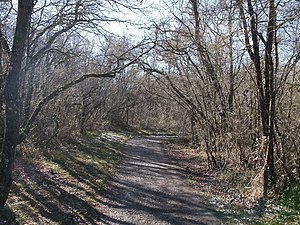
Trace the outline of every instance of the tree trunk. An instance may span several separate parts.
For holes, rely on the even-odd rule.
[[[199,140],[196,124],[196,118],[193,111],[192,113],[191,111],[190,115],[191,125],[192,141],[191,139],[192,143],[192,144],[196,146],[198,143],[199,145]]]
[[[4,93],[5,111],[5,127],[0,166],[0,207],[4,206],[7,200],[12,181],[13,164],[15,159],[15,152],[19,137],[19,130],[20,126],[19,121],[20,116],[19,113],[19,93],[22,59],[24,55],[26,43],[33,7],[33,0],[18,0],[18,12],[16,28],[13,41],[13,44],[8,75],[6,79],[6,84]]]
[[[267,35],[265,55],[265,60],[264,58],[265,64],[264,74],[265,80],[265,97],[264,102],[265,102],[264,106],[268,115],[268,142],[267,161],[267,165],[264,172],[268,174],[265,175],[266,179],[264,181],[264,194],[266,197],[268,190],[269,183],[269,179],[271,183],[271,187],[276,189],[276,179],[274,157],[274,142],[275,132],[274,128],[275,116],[275,101],[276,99],[274,87],[274,65],[272,57],[272,51],[274,43],[275,32],[276,26],[276,11],[275,4],[274,0],[268,0],[269,8],[269,18],[268,22]]]
[[[274,158],[274,147],[275,127],[274,129],[276,107],[275,103],[276,97],[274,81],[274,65],[272,57],[272,52],[275,40],[276,18],[276,9],[274,0],[268,0],[267,2],[269,11],[268,14],[268,20],[266,36],[266,41],[258,30],[258,21],[251,0],[247,0],[249,19],[249,25],[247,25],[244,9],[242,5],[244,1],[238,0],[237,2],[244,31],[245,41],[245,45],[250,57],[254,64],[256,75],[256,83],[258,90],[258,96],[260,117],[262,125],[262,132],[263,134],[262,141],[265,142],[264,147],[266,161],[264,167],[264,185],[263,189],[264,196],[267,196],[269,187],[270,186],[269,181],[271,182],[271,187],[276,189],[276,178]],[[259,37],[265,46],[264,57],[264,63],[262,64],[262,60],[260,56],[260,50]],[[251,46],[249,35],[248,26],[250,30],[252,42]],[[264,68],[262,71],[262,66],[264,64]]]
[[[7,72],[8,65],[8,58],[9,58],[11,53],[10,50],[8,43],[3,34],[2,29],[2,25],[0,21],[0,108],[2,108],[4,101],[4,85]]]
[[[86,98],[83,94],[82,99],[81,109],[80,118],[80,125],[79,123],[80,129],[80,134],[82,135],[86,135],[86,133],[87,133],[85,124],[86,120],[86,106],[87,108],[86,102]]]
[[[234,78],[233,53],[233,34],[232,27],[233,23],[232,19],[233,17],[234,9],[232,6],[232,0],[230,3],[230,9],[228,17],[229,19],[228,23],[229,35],[229,54],[230,66],[229,77],[230,83],[228,101],[229,111],[232,112],[233,112],[234,91]]]

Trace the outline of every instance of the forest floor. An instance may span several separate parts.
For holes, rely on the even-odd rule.
[[[177,151],[162,144],[166,138],[157,136],[134,138],[128,141],[124,147],[125,136],[116,135],[111,133],[100,136],[94,136],[76,139],[60,148],[38,152],[28,150],[23,157],[19,157],[17,161],[15,179],[10,199],[8,203],[7,212],[0,216],[0,224],[116,224],[206,224],[244,224],[251,223],[251,218],[243,214],[241,210],[234,207],[215,197],[223,194],[214,192],[223,188],[222,184],[215,183],[213,176],[200,167],[194,167],[194,163],[181,151]],[[115,168],[119,166],[117,174]]]

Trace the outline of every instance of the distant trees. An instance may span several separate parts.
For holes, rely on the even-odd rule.
[[[299,149],[295,145],[299,132],[295,123],[292,131],[286,126],[287,112],[284,108],[291,106],[294,110],[299,104],[296,99],[291,96],[296,94],[299,71],[299,34],[295,34],[295,27],[299,27],[299,8],[296,3],[275,1],[218,1],[202,2],[195,0],[189,0],[170,5],[170,10],[174,17],[154,28],[159,30],[159,39],[155,54],[152,59],[144,59],[143,68],[146,74],[152,74],[152,84],[163,98],[175,102],[183,108],[175,113],[181,113],[183,119],[189,114],[190,135],[193,142],[207,152],[208,164],[210,168],[237,168],[257,173],[248,178],[250,182],[259,181],[252,186],[263,186],[259,193],[267,195],[269,188],[276,191],[299,178],[299,163],[294,155]],[[292,138],[287,138],[287,133],[297,135]],[[287,154],[290,161],[286,161]],[[283,11],[288,15],[284,16]]]

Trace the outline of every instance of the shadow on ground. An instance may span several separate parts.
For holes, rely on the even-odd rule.
[[[62,148],[45,151],[37,158],[24,157],[19,159],[16,167],[15,182],[12,189],[12,194],[5,212],[6,218],[1,217],[0,224],[60,224],[64,225],[89,224],[181,224],[223,224],[228,220],[225,216],[201,202],[184,182],[184,172],[177,166],[171,163],[160,148],[161,137],[157,138],[137,139],[130,142],[122,153],[124,160],[119,170],[117,177],[113,178],[116,166],[120,163],[121,154],[119,150],[122,146],[120,139],[108,136],[101,137],[89,137],[82,139],[77,139],[65,144]],[[107,189],[109,181],[111,183]]]
[[[61,148],[44,151],[39,157],[30,159],[27,155],[17,160],[15,178],[7,208],[1,212],[0,224],[88,224],[99,224],[103,219],[117,223],[119,222],[102,214],[99,210],[101,207],[101,201],[97,200],[97,196],[102,195],[112,175],[114,174],[116,165],[120,162],[120,154],[119,150],[121,146],[120,139],[107,136],[101,137],[89,137],[81,139],[75,139]]]
[[[185,182],[186,178],[182,169],[174,164],[166,157],[165,153],[160,147],[161,137],[156,138],[150,137],[150,138],[133,141],[124,149],[124,161],[122,168],[119,172],[117,178],[113,180],[112,184],[111,191],[107,192],[105,204],[109,210],[105,214],[119,220],[123,224],[176,224],[180,225],[189,224],[225,224],[228,218],[211,207],[202,203],[190,187]],[[110,223],[104,219],[105,222]]]

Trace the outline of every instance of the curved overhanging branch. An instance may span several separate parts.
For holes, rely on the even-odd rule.
[[[82,76],[77,79],[70,82],[58,88],[53,91],[39,102],[29,118],[22,126],[20,130],[20,136],[19,143],[21,143],[28,135],[30,131],[30,129],[32,125],[39,113],[42,109],[48,102],[56,97],[62,92],[85,80],[89,78],[103,78],[107,77],[110,78],[114,78],[116,73],[114,72],[107,72],[109,73],[93,74],[86,74]]]
[[[153,41],[153,46],[152,46],[145,50],[142,47],[142,52],[137,56],[132,59],[132,60],[120,67],[119,68],[120,64],[119,62],[122,58],[118,60],[118,64],[117,68],[109,72],[101,73],[94,73],[82,75],[82,76],[58,88],[53,91],[39,102],[36,107],[31,114],[31,115],[28,120],[23,123],[20,129],[19,142],[19,144],[28,136],[33,123],[42,109],[48,102],[56,97],[61,93],[77,84],[82,82],[87,79],[92,78],[115,78],[117,74],[124,70],[124,69],[137,62],[138,62],[141,57],[149,53],[156,45],[156,41],[157,40]],[[146,44],[141,44],[131,49],[132,50],[136,48],[140,48]],[[145,43],[148,44],[150,43]]]

